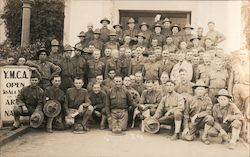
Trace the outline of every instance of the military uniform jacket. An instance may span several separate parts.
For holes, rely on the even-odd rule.
[[[88,60],[87,62],[87,66],[88,78],[94,78],[98,75],[104,75],[105,69],[105,64],[102,62],[98,60]]]
[[[157,107],[160,102],[162,97],[160,92],[158,90],[154,89],[152,91],[144,90],[141,95],[141,98],[139,104],[154,106],[156,109]]]
[[[108,42],[109,39],[110,29],[109,29],[106,27],[102,27],[100,30],[101,34],[100,37],[104,43]]]
[[[33,111],[34,113],[35,109],[42,110],[43,105],[44,101],[44,91],[38,86],[33,86],[29,85],[31,86],[27,86],[23,88],[22,88],[16,99],[16,102],[17,106],[21,106],[25,105],[27,107],[28,111],[32,113]]]
[[[161,46],[161,48],[164,44],[166,39],[164,35],[160,34],[152,33],[150,37],[150,43],[151,43],[153,39],[157,39],[158,41],[158,46]]]
[[[92,91],[89,93],[90,102],[91,100],[91,104],[94,108],[96,105],[96,109],[100,110],[106,107],[107,99],[107,94],[103,91],[101,91],[97,94]]]
[[[45,99],[46,101],[51,100],[57,100],[62,106],[64,103],[65,99],[65,95],[63,91],[59,88],[53,87],[55,86],[49,86],[51,87],[47,87],[44,92]]]
[[[83,77],[85,75],[86,69],[87,68],[86,65],[86,61],[82,56],[78,56],[74,55],[76,56],[72,57],[71,61],[73,62],[74,67],[75,75],[79,77]]]
[[[160,77],[163,72],[164,72],[168,73],[169,77],[172,70],[174,65],[175,65],[172,61],[164,59],[163,59],[159,61],[159,67],[160,65],[159,69],[160,67],[159,71],[160,75],[159,73]]]
[[[210,71],[208,75],[209,81],[209,88],[212,89],[210,88],[218,89],[227,88],[227,81],[229,77],[227,70],[224,69],[219,71],[214,70]]]
[[[94,39],[90,41],[89,44],[90,45],[94,45],[96,49],[98,49],[102,51],[104,46],[104,44],[101,39]]]
[[[60,61],[59,65],[61,69],[61,77],[69,77],[73,78],[74,75],[75,77],[76,71],[77,69],[75,64],[74,63],[70,57],[70,59],[64,58]]]
[[[69,88],[66,93],[66,97],[64,105],[66,112],[69,108],[74,109],[78,109],[81,104],[84,103],[89,103],[89,104],[91,103],[89,97],[88,91],[87,90],[83,88],[79,89],[76,89],[74,86],[73,88]]]
[[[170,53],[170,51],[174,52],[178,49],[176,45],[174,44],[167,44],[163,45],[163,50],[168,50]]]
[[[149,62],[148,62],[144,64],[145,71],[145,75],[144,77],[147,81],[147,79],[158,80],[160,75],[159,76],[160,72],[160,66],[158,62],[153,62],[155,63]]]
[[[56,54],[51,55],[53,54],[51,54],[48,58],[47,60],[52,63],[56,65],[59,65],[60,62],[63,58],[62,54],[58,53]]]

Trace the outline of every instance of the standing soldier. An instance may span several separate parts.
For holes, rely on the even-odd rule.
[[[116,75],[120,75],[121,73],[121,65],[119,57],[119,51],[115,49],[113,50],[112,51],[112,58],[109,60],[108,61],[105,68],[105,78],[108,78],[108,74],[111,68],[112,69],[114,70]]]
[[[105,48],[109,47],[110,48],[112,49],[110,50],[114,50],[114,49],[118,50],[119,49],[119,45],[121,45],[116,41],[116,37],[117,35],[114,31],[110,31],[109,38],[110,39],[107,43],[106,41]]]
[[[103,50],[104,44],[100,38],[100,35],[101,33],[99,29],[95,29],[95,31],[93,33],[93,40],[90,41],[89,44],[94,45],[95,48],[98,49]]]
[[[75,48],[74,46],[74,50],[75,54],[72,58],[71,61],[72,61],[74,65],[75,77],[79,77],[83,79],[83,80],[87,80],[85,79],[86,71],[86,61],[81,54],[82,51],[80,46],[78,45],[77,44]]]
[[[146,53],[147,45],[146,47],[145,41],[146,37],[141,33],[138,33],[140,34],[136,35],[137,39],[137,44],[133,46],[133,49],[137,49],[135,48],[140,47],[143,49],[144,53]]]
[[[124,37],[126,36],[130,36],[131,38],[130,44],[132,47],[135,43],[136,45],[137,40],[136,36],[139,32],[135,27],[135,20],[132,18],[130,18],[127,23],[128,25],[128,29],[124,31]]]
[[[182,96],[174,91],[175,85],[174,81],[168,80],[166,84],[166,93],[164,97],[161,100],[159,104],[153,117],[159,120],[160,124],[174,125],[175,127],[175,132],[172,138],[170,139],[175,140],[179,139],[179,135],[181,127],[183,115],[184,107],[184,100]]]
[[[192,50],[195,49],[199,51],[204,51],[204,48],[201,46],[200,41],[201,43],[201,38],[196,35],[193,35],[191,39],[190,38],[190,42],[192,42],[191,50],[192,48]]]
[[[23,88],[21,90],[16,99],[16,105],[15,105],[13,110],[14,116],[14,121],[15,119],[13,126],[11,130],[15,130],[19,128],[21,124],[20,121],[20,116],[30,116],[36,112],[41,112],[44,101],[44,92],[38,85],[40,79],[38,74],[34,72],[32,72],[30,80],[30,85]]]
[[[159,81],[160,73],[160,65],[157,61],[156,63],[156,56],[154,54],[150,54],[148,58],[149,58],[149,61],[144,64],[145,72],[145,74],[144,79],[147,80]]]
[[[197,73],[195,74],[197,79],[201,79],[202,80],[208,85],[208,81],[209,77],[208,79],[209,74],[212,69],[211,61],[211,57],[209,53],[204,53],[202,58],[203,58],[204,63],[199,65],[197,69]]]
[[[212,116],[212,109],[213,105],[210,98],[207,96],[206,92],[206,88],[208,88],[202,80],[198,80],[194,86],[193,85],[194,91],[194,96],[188,103],[187,101],[186,107],[184,113],[184,130],[182,134],[182,137],[186,140],[190,141],[194,139],[195,135],[199,130],[200,129],[204,128],[203,134],[201,140],[206,144],[210,144],[210,140],[209,142],[207,135],[208,135],[208,130],[213,126],[214,122],[214,120]],[[191,120],[191,123],[188,121]]]
[[[203,27],[198,27],[197,30],[197,35],[200,39],[200,46],[203,47],[204,45],[205,36],[203,34]]]
[[[110,24],[110,19],[109,21],[106,17],[104,18],[99,22],[102,24],[102,28],[100,29],[101,33],[101,38],[105,45],[106,41],[107,43],[109,39],[110,29],[108,28],[108,24]]]
[[[105,109],[107,101],[107,96],[106,92],[101,90],[101,85],[98,83],[94,83],[93,86],[92,91],[90,91],[89,95],[91,103],[92,107],[93,106],[95,113],[102,114],[98,116],[101,116],[100,128],[101,130],[105,129],[105,125],[107,121],[106,111]]]
[[[209,30],[206,35],[206,38],[210,38],[215,46],[217,46],[217,45],[225,40],[226,40],[225,36],[221,33],[215,30],[215,23],[213,21],[209,21],[208,24],[208,28]]]
[[[163,20],[162,24],[163,24],[162,34],[166,37],[170,36],[172,33],[171,29],[171,25],[172,21],[168,18],[167,17]]]
[[[66,93],[66,100],[65,98],[64,108],[66,112],[67,117],[75,118],[74,119],[74,130],[77,134],[77,132],[87,131],[90,129],[88,128],[87,128],[86,124],[94,109],[92,105],[91,104],[88,93],[86,89],[82,87],[84,83],[82,78],[80,78],[76,77],[74,80],[74,87],[68,89]],[[79,113],[75,115],[74,116],[75,113]]]
[[[169,77],[170,75],[170,74],[174,65],[176,65],[171,61],[169,59],[169,51],[167,50],[163,50],[162,53],[162,58],[159,62],[160,66],[159,69],[160,67],[159,72],[160,77],[163,72],[164,72],[168,74]]]
[[[135,73],[135,81],[132,86],[141,96],[142,93],[146,88],[144,84],[142,72],[139,71]]]
[[[126,76],[128,76],[129,68],[131,61],[132,57],[131,56],[131,49],[125,49],[125,51],[124,55],[120,55],[121,69],[121,74],[123,78]]]
[[[124,35],[123,40],[124,38],[123,42],[124,41],[122,45],[121,44],[120,48],[130,49],[133,47],[130,45],[131,39],[132,38],[128,35]]]
[[[184,28],[183,26],[183,31],[184,29],[185,33],[182,37],[182,40],[186,42],[187,43],[187,47],[189,48],[193,45],[192,44],[190,40],[191,39],[193,35],[192,36],[191,32],[194,28],[189,24],[186,24]]]
[[[118,76],[116,76],[114,80],[115,82],[115,87],[110,90],[112,91],[108,92],[107,100],[106,111],[108,117],[108,121],[111,129],[113,133],[118,133],[119,135],[123,131],[127,129],[128,117],[128,111],[131,106],[133,106],[133,100],[130,94],[126,89],[122,87],[122,77]]]
[[[123,29],[122,25],[118,24],[114,25],[113,24],[113,28],[115,29],[115,32],[117,36],[117,41],[119,44],[120,45],[124,44],[123,43]]]
[[[87,71],[88,79],[88,83],[92,83],[95,79],[95,78],[97,75],[101,75],[104,76],[105,68],[105,64],[101,61],[100,60],[101,53],[100,50],[96,49],[95,51],[94,49],[93,56],[94,59],[92,60],[88,60],[87,63]]]
[[[54,101],[59,104],[58,105],[62,106],[64,104],[65,98],[64,92],[59,88],[59,87],[61,83],[61,77],[59,75],[55,75],[52,79],[52,86],[46,88],[44,92],[44,95],[46,102],[50,101]],[[62,110],[56,118],[55,116],[54,128],[60,129],[64,129],[64,126],[62,116],[66,115],[65,114]],[[47,132],[51,133],[53,132],[52,127],[54,126],[52,126],[54,118],[54,117],[48,117],[47,120],[47,124],[46,126]],[[49,106],[48,109],[49,111]],[[52,106],[51,107],[52,109]]]
[[[161,46],[162,47],[165,41],[165,36],[161,34],[162,27],[161,24],[157,23],[154,25],[154,31],[156,31],[152,33],[150,37],[150,41],[151,43],[152,39],[157,39],[158,41],[158,46]]]
[[[76,68],[75,70],[76,65],[75,64],[72,60],[71,57],[73,49],[72,48],[70,45],[65,45],[64,48],[64,54],[63,58],[60,62],[59,65],[61,69],[61,83],[60,87],[65,93],[67,89],[72,87],[73,85],[73,79],[75,76]]]
[[[79,35],[77,36],[80,38],[80,42],[75,45],[75,47],[77,47],[81,50],[83,51],[87,46],[88,48],[88,44],[89,44],[86,38],[85,39],[86,36],[84,31],[81,31]]]
[[[139,27],[141,31],[139,32],[143,34],[145,38],[144,41],[146,47],[148,47],[148,46],[150,42],[149,43],[150,37],[152,32],[149,30],[149,26],[146,22],[142,22]]]
[[[144,64],[146,61],[143,55],[143,52],[141,48],[139,46],[138,48],[137,46],[136,51],[134,58],[131,61],[129,68],[129,72],[128,72],[131,76],[131,74],[133,75],[138,71],[142,72],[144,75]]]
[[[228,148],[230,149],[234,149],[236,145],[236,143],[239,138],[240,131],[242,126],[242,123],[244,119],[242,114],[236,105],[229,100],[232,99],[227,90],[223,89],[221,89],[216,96],[218,101],[218,103],[214,105],[213,110],[213,115],[215,122],[213,126],[207,133],[211,136],[221,136],[223,142],[228,142],[229,138],[228,132],[232,132],[232,137],[229,143]]]
[[[26,64],[31,66],[35,64],[36,65],[39,67],[40,67],[41,77],[41,81],[40,79],[39,85],[42,89],[46,89],[45,88],[50,86],[51,84],[50,79],[55,75],[59,75],[61,71],[61,68],[58,66],[48,61],[47,60],[48,55],[49,57],[49,53],[45,48],[41,48],[36,54],[36,57],[40,59],[39,60],[33,61],[27,61]]]
[[[110,89],[115,86],[114,79],[115,76],[117,75],[115,69],[110,68],[109,70],[108,68],[108,72],[107,77],[103,82],[103,85],[107,87],[109,89]]]
[[[92,23],[88,23],[87,26],[88,31],[85,33],[86,37],[87,42],[86,40],[86,42],[89,44],[90,41],[93,40],[94,36],[93,38],[94,34],[93,36],[94,33],[93,28],[93,24]]]
[[[60,47],[59,42],[55,39],[54,38],[51,42],[51,48],[50,55],[48,57],[48,61],[52,62],[53,64],[58,65],[59,62],[62,58],[62,54],[61,54],[59,49]]]
[[[171,26],[172,35],[173,41],[174,44],[178,47],[181,40],[181,37],[179,32],[181,31],[181,27],[179,25],[175,24]]]
[[[167,44],[163,45],[163,50],[174,51],[174,52],[177,51],[178,48],[177,47],[173,42],[173,37],[171,36],[167,36],[166,39],[166,43]]]
[[[106,49],[105,47],[104,54],[104,55],[100,60],[106,65],[108,61],[109,60],[113,57],[111,55],[112,51],[111,48],[107,47]]]

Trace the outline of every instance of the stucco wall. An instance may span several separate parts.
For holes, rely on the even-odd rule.
[[[69,9],[65,16],[65,43],[69,43],[73,45],[78,41],[77,34],[82,30],[86,31],[86,26],[88,22],[92,22],[96,28],[101,26],[99,22],[101,18],[106,17],[111,18],[111,24],[119,22],[119,9],[124,10],[161,10],[192,11],[192,25],[196,28],[199,26],[204,27],[207,32],[207,21],[213,20],[216,24],[217,29],[224,34],[228,38],[219,46],[224,48],[226,52],[240,48],[241,17],[241,1],[151,1],[147,0],[143,1],[142,0],[138,1],[124,0],[120,1],[114,0],[83,1],[75,0],[66,0],[66,10]]]

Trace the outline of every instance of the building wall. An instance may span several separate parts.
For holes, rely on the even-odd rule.
[[[92,22],[95,28],[97,28],[101,26],[99,22],[103,17],[108,17],[111,21],[111,25],[115,23],[119,22],[119,10],[164,10],[187,11],[192,11],[191,20],[191,24],[196,28],[200,26],[205,28],[205,33],[207,30],[207,21],[213,20],[216,24],[217,29],[224,34],[228,39],[218,46],[224,48],[227,52],[240,48],[241,21],[241,2],[239,1],[175,1],[154,1],[142,0],[138,1],[124,0],[120,1],[116,0],[108,0],[88,1],[70,0],[66,0],[66,9],[70,10],[65,15],[65,22],[66,24],[64,42],[73,45],[78,42],[79,39],[76,37],[81,30],[86,31],[86,27],[87,23]]]
[[[3,22],[4,21],[0,19],[0,43],[1,43],[6,39],[5,32],[5,26]],[[3,12],[4,5],[6,0],[0,0],[0,16]]]

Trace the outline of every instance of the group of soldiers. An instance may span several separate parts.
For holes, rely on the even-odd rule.
[[[210,143],[208,136],[221,138],[223,142],[229,142],[229,148],[233,150],[242,131],[246,131],[245,121],[249,120],[249,51],[241,50],[231,54],[226,53],[217,45],[225,40],[224,35],[215,30],[215,23],[211,21],[207,23],[209,31],[203,36],[203,28],[199,27],[194,34],[194,29],[189,23],[182,28],[177,24],[173,24],[169,18],[155,20],[153,27],[142,21],[138,30],[135,26],[135,21],[132,17],[127,21],[128,29],[124,30],[120,24],[114,25],[113,29],[109,29],[110,20],[105,18],[100,21],[102,28],[93,30],[93,24],[88,24],[88,32],[81,32],[78,36],[80,40],[73,48],[69,45],[64,45],[63,53],[59,52],[59,42],[55,39],[51,41],[51,51],[42,48],[36,54],[36,60],[27,60],[21,55],[15,64],[13,56],[7,56],[7,65],[26,65],[33,68],[29,86],[23,88],[17,98],[14,110],[15,122],[12,129],[20,127],[20,116],[37,114],[41,118],[41,111],[45,113],[46,128],[48,132],[53,132],[52,129],[63,129],[71,127],[75,133],[83,133],[89,130],[88,125],[90,120],[98,121],[101,130],[107,126],[115,134],[123,134],[128,127],[133,127],[138,123],[142,131],[157,133],[160,128],[174,127],[174,133],[171,139],[176,140],[180,138],[191,141],[201,134],[201,140],[206,144]],[[33,118],[33,123],[39,118]]]

